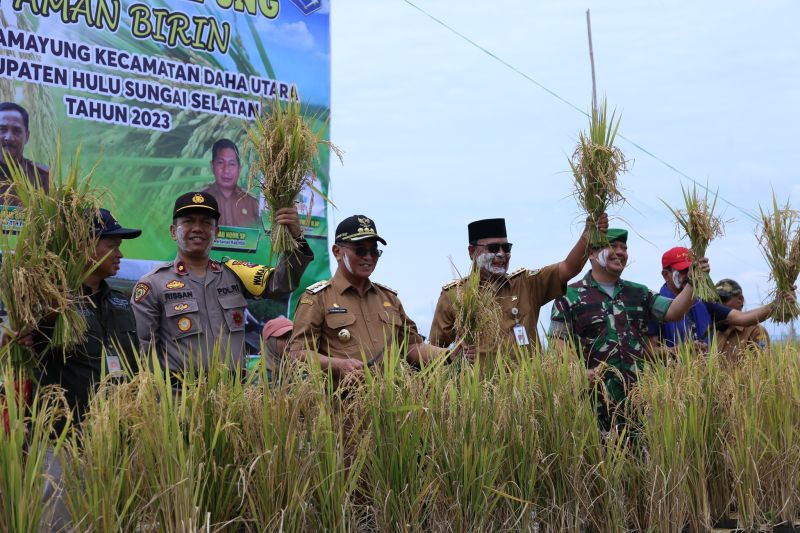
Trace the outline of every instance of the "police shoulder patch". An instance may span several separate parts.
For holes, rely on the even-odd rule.
[[[306,288],[306,292],[313,294],[315,294],[321,291],[330,285],[331,280],[330,279],[326,280],[323,280],[315,283]]]
[[[261,296],[267,289],[273,268],[263,265],[248,263],[242,261],[228,260],[223,264],[231,271],[232,271],[243,285],[246,291],[257,297]]]
[[[144,299],[149,293],[151,289],[149,284],[142,282],[138,282],[134,288],[133,293],[133,297],[134,303],[138,303]]]
[[[392,288],[382,284],[373,282],[373,284],[396,295],[398,294],[396,290]]]

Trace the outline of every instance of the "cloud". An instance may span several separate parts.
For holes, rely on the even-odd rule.
[[[315,46],[315,40],[304,21],[298,21],[296,22],[281,24],[270,24],[265,27],[262,34],[266,39],[269,42],[290,48],[294,48],[302,50],[312,50]]]

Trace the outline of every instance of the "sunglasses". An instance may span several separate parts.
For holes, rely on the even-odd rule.
[[[513,245],[512,243],[492,243],[488,244],[476,244],[476,246],[481,246],[487,249],[490,253],[495,254],[501,250],[506,254],[510,253]]]
[[[357,256],[362,258],[366,256],[369,252],[373,257],[378,258],[383,254],[383,250],[379,249],[377,245],[370,247],[365,246],[361,245],[356,246],[350,245],[339,244],[339,246],[343,246],[348,248],[352,250]]]

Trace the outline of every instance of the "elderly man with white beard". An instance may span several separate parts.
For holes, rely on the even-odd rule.
[[[175,203],[170,233],[177,246],[176,260],[162,264],[140,279],[133,291],[132,303],[140,346],[145,351],[155,347],[161,366],[175,375],[210,366],[216,347],[220,347],[220,356],[233,366],[241,363],[244,352],[246,297],[267,298],[285,297],[297,287],[305,268],[313,259],[313,253],[303,237],[296,208],[286,208],[276,211],[276,223],[287,226],[299,245],[295,254],[281,254],[277,267],[272,267],[234,260],[214,261],[208,256],[219,231],[218,224],[220,213],[216,199],[208,192],[191,192],[180,196]]]
[[[548,302],[564,294],[567,282],[580,273],[590,254],[589,228],[591,224],[588,220],[580,237],[563,261],[535,270],[523,268],[508,273],[511,256],[512,243],[508,241],[504,218],[477,220],[468,225],[469,253],[474,269],[480,269],[481,283],[494,293],[502,313],[502,328],[506,342],[506,346],[480,347],[463,346],[463,351],[469,360],[475,360],[478,350],[484,357],[502,348],[517,346],[536,349],[540,347],[537,329],[540,308]],[[445,284],[437,304],[430,332],[431,343],[442,348],[461,341],[457,336],[455,325],[456,314],[454,304],[458,287],[468,278],[462,278]],[[605,233],[608,229],[608,218],[604,213],[597,222],[597,229]]]

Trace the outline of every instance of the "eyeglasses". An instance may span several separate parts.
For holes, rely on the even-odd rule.
[[[379,249],[377,245],[370,247],[364,246],[362,245],[356,246],[341,244],[340,242],[339,246],[343,246],[348,248],[352,250],[359,257],[365,257],[369,252],[373,257],[378,258],[383,254],[383,250]]]
[[[495,254],[501,250],[506,254],[510,253],[513,245],[512,243],[501,243],[479,244],[475,243],[476,246],[481,246],[487,249],[490,253]]]

